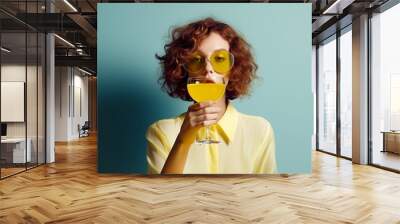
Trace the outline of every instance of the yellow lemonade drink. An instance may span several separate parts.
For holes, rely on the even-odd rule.
[[[212,101],[216,101],[220,99],[224,94],[225,90],[225,86],[224,84],[216,83],[195,83],[191,84],[188,84],[187,87],[189,93],[192,98],[197,102]]]

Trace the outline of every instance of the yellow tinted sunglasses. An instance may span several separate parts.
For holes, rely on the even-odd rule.
[[[209,58],[208,58],[198,51],[194,52],[193,54],[184,65],[184,67],[189,73],[198,74],[206,71],[207,60],[209,61],[212,67],[215,72],[220,74],[225,75],[232,69],[234,62],[234,58],[233,54],[226,50],[222,49],[221,50],[217,50],[212,53]]]

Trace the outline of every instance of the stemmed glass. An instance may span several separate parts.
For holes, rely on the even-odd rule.
[[[199,103],[207,101],[217,101],[224,95],[225,91],[225,80],[223,76],[217,75],[213,75],[211,76],[203,76],[189,77],[187,81],[187,86],[188,92],[192,99]],[[220,143],[220,141],[211,137],[210,134],[209,126],[205,126],[205,139],[196,139],[196,143],[201,144],[216,144]]]

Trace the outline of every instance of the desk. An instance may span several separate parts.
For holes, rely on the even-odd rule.
[[[1,159],[3,159],[8,163],[20,163],[31,162],[31,146],[32,142],[30,138],[27,138],[27,150],[25,150],[25,138],[8,138],[4,139],[1,139]]]
[[[400,131],[385,131],[380,133],[383,133],[383,148],[382,152],[390,152],[398,154],[400,154]]]

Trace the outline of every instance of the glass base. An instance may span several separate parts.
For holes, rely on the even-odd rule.
[[[220,144],[221,142],[217,140],[209,139],[206,139],[202,140],[196,140],[195,143],[198,144]]]

